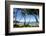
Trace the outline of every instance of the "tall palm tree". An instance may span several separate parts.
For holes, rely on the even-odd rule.
[[[19,9],[16,11],[21,10],[21,14],[24,18],[24,26],[26,23],[26,16],[29,15],[33,15],[35,17],[36,21],[37,22],[38,22],[37,15],[39,18],[39,10],[37,9],[38,10],[34,9]],[[15,12],[16,18],[17,16],[17,12]],[[21,18],[20,19],[21,21]],[[29,19],[29,21],[30,21],[30,20]]]
[[[26,23],[26,14],[24,9],[21,9],[22,13],[21,11],[23,18],[24,16],[24,26]]]
[[[26,23],[26,14],[29,15],[33,15],[35,17],[36,21],[37,22],[38,22],[37,15],[39,18],[39,10],[37,9],[20,9],[23,11],[21,12],[23,17],[24,17],[24,26]]]
[[[25,9],[28,11],[26,13],[29,15],[33,15],[35,17],[36,21],[37,22],[38,22],[37,15],[39,18],[39,10],[37,9]]]

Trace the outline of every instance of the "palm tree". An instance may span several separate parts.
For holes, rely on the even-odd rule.
[[[24,9],[21,9],[22,13],[21,11],[23,18],[24,16],[24,26],[26,23],[26,14]]]
[[[29,15],[33,15],[35,17],[36,21],[37,22],[38,22],[37,15],[39,18],[39,10],[37,9],[16,9],[18,10],[16,11],[21,10],[21,14],[22,16],[21,17],[22,17],[23,15],[24,19],[24,26],[26,23],[26,16]],[[17,17],[17,12],[14,12],[16,17]],[[21,19],[20,17],[20,19],[21,21]],[[29,21],[30,21],[30,20],[29,19]],[[29,22],[28,23],[29,25]]]
[[[29,15],[33,15],[35,17],[36,21],[37,22],[38,22],[37,15],[39,18],[39,13],[38,9],[25,9],[28,11],[26,13]]]
[[[17,13],[18,9],[17,8],[15,9],[14,7],[13,13],[13,17],[14,21],[13,19],[14,25],[14,26],[18,24],[16,24],[17,22],[16,18],[17,20],[16,16],[17,18]]]
[[[38,22],[37,15],[39,18],[39,13],[38,9],[20,9],[23,11],[21,12],[23,17],[24,17],[24,26],[26,23],[26,15],[33,15],[35,17],[36,21],[37,22]],[[30,21],[30,20],[29,19],[29,21]]]

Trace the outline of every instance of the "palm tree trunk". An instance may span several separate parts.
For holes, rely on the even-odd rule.
[[[34,15],[36,20],[37,23],[38,21],[37,16]]]
[[[26,23],[26,19],[24,15],[24,26]]]

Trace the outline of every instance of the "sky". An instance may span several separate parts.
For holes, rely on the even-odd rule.
[[[13,11],[14,9],[13,14],[15,17],[17,21],[24,22],[24,18],[21,13],[22,11],[20,9],[14,8]],[[28,21],[32,22],[36,22],[36,20],[34,16],[32,15],[26,15],[25,18],[26,18],[26,22],[30,22]],[[39,19],[37,15],[38,21]],[[15,12],[15,13],[14,14],[14,12]],[[16,14],[16,12],[17,12],[17,13]]]

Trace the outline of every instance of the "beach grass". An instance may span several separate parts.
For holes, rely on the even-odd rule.
[[[38,26],[27,25],[29,24],[23,25],[16,25],[18,24],[14,25],[14,27],[18,28],[27,27],[40,27],[37,25]]]

